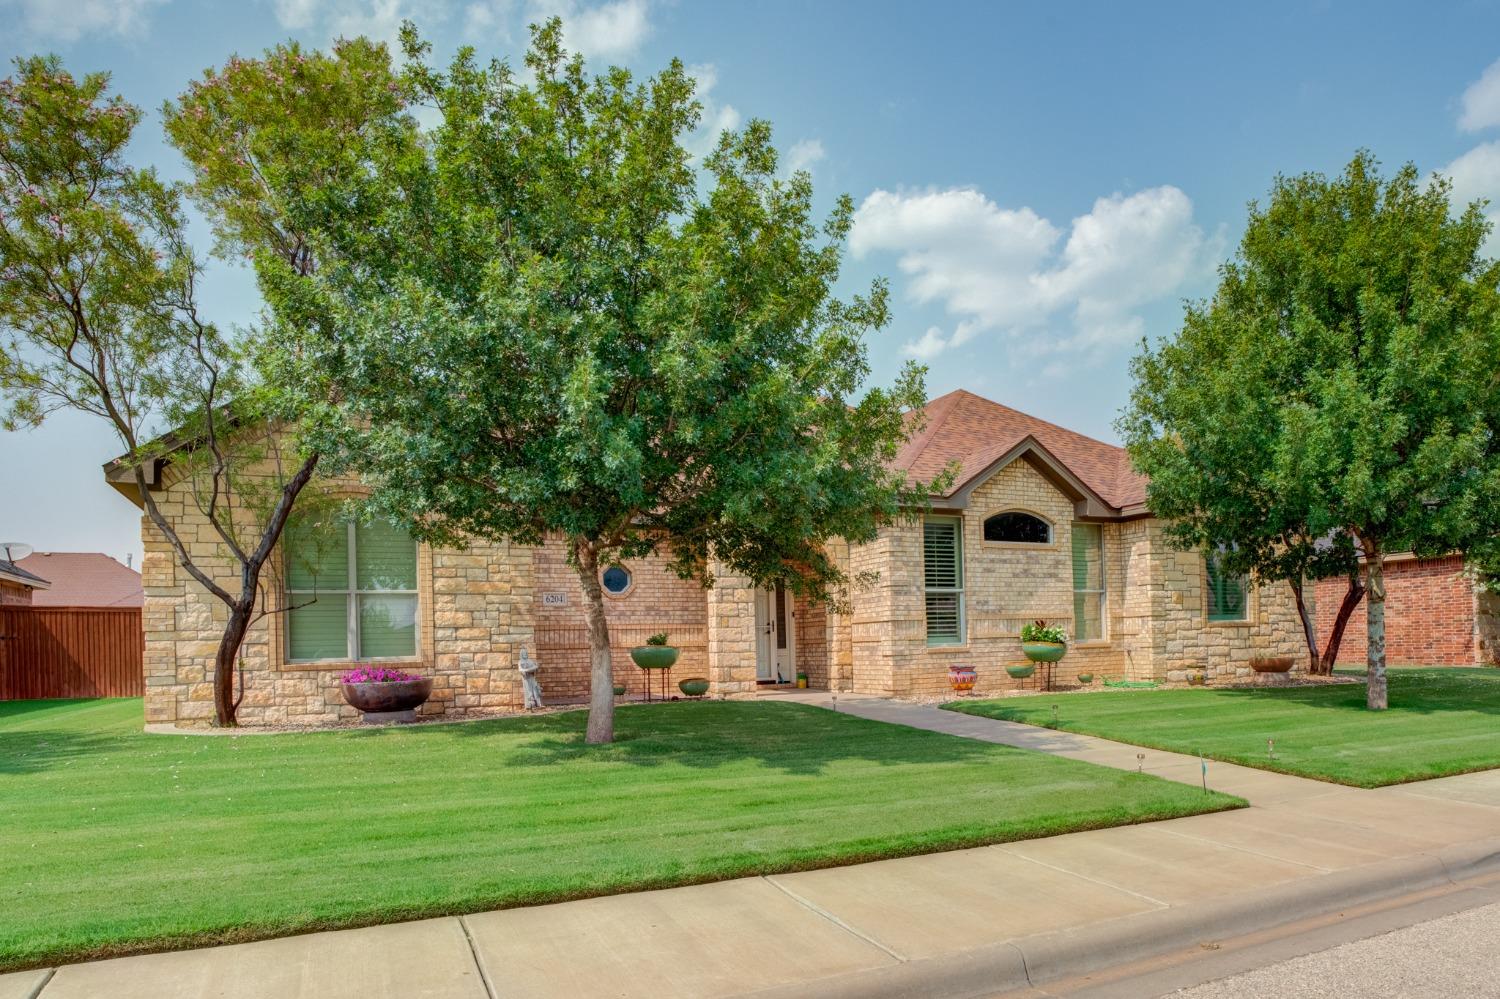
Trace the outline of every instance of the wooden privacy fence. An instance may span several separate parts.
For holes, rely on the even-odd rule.
[[[138,696],[144,695],[142,609],[138,608],[46,607],[0,606],[0,700],[47,698]]]

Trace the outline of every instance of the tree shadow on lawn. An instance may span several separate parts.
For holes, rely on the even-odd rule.
[[[121,748],[119,735],[57,729],[33,729],[21,732],[0,731],[0,775],[16,775],[40,772],[75,763],[86,763],[89,758],[107,752],[116,752]]]
[[[517,746],[500,748],[493,760],[495,766],[542,767],[575,764],[619,763],[639,767],[678,766],[707,771],[748,760],[789,775],[822,776],[832,764],[853,761],[888,766],[920,764],[995,763],[1010,755],[1032,763],[1040,754],[938,733],[863,719],[808,705],[702,701],[620,707],[616,712],[615,741],[604,746],[584,743],[585,711],[440,726],[444,737],[466,740],[534,736]],[[376,739],[413,730],[375,729],[350,732],[352,738]]]

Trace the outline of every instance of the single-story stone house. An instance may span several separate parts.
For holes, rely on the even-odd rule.
[[[763,588],[718,567],[711,590],[680,579],[651,557],[603,570],[617,681],[639,694],[645,686],[627,651],[662,630],[683,652],[671,678],[707,677],[711,696],[749,696],[806,677],[810,687],[898,696],[937,696],[947,692],[950,663],[977,667],[979,693],[1015,688],[1002,667],[1023,661],[1017,634],[1024,623],[1039,618],[1064,627],[1072,642],[1053,680],[1067,685],[1082,671],[1109,678],[1169,680],[1196,666],[1213,675],[1248,673],[1252,656],[1304,656],[1300,627],[1288,587],[1255,588],[1216,571],[1211,559],[1172,549],[1123,450],[960,390],[931,401],[925,428],[905,444],[897,463],[925,480],[955,462],[960,469],[950,491],[932,498],[930,511],[887,525],[869,545],[830,544],[852,574],[874,573],[875,583],[854,592],[848,614],[807,603],[782,586]],[[384,661],[435,677],[429,714],[462,715],[504,711],[522,705],[516,662],[523,647],[542,663],[540,681],[550,701],[582,700],[588,694],[588,656],[581,589],[558,540],[533,547],[479,542],[464,550],[429,549],[388,525],[350,525],[338,544],[322,546],[314,572],[287,557],[271,602],[293,609],[260,620],[244,647],[246,693],[239,717],[247,725],[318,724],[352,716],[338,689],[339,672],[354,662]],[[224,610],[177,566],[166,543],[143,517],[147,721],[205,725],[212,716],[210,673]],[[167,460],[147,470],[157,502],[206,561],[212,562],[216,543]],[[131,471],[114,462],[105,469],[111,485],[134,497]],[[292,530],[282,548],[300,544]]]

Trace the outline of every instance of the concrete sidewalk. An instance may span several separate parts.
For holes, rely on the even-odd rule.
[[[0,977],[0,999],[110,997],[430,997],[436,999],[615,996],[989,995],[1376,899],[1500,871],[1500,770],[1368,792],[1210,761],[1208,786],[1248,798],[1250,809],[875,863],[167,954],[133,957]],[[1194,758],[909,704],[843,695],[838,710],[868,718],[1017,746],[1198,784],[1201,764]],[[829,695],[799,692],[787,698],[830,707]]]

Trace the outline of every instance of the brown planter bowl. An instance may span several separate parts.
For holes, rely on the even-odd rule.
[[[341,685],[344,698],[348,704],[363,712],[395,712],[412,710],[423,704],[431,695],[433,682],[431,678],[421,678],[416,680],[356,683],[345,683]]]
[[[1259,657],[1250,659],[1250,666],[1256,673],[1284,673],[1289,672],[1295,660],[1291,657],[1281,656],[1283,657]]]

